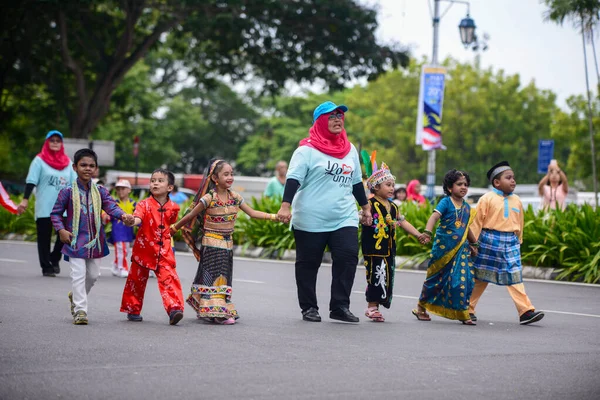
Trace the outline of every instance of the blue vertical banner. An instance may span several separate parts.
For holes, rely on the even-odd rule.
[[[421,77],[418,106],[417,124],[416,131],[416,144],[421,146],[425,151],[441,148],[445,149],[442,143],[442,133],[441,126],[446,68],[431,66],[423,66]]]
[[[545,174],[547,173],[550,162],[554,157],[554,140],[539,140],[538,149],[538,174]]]

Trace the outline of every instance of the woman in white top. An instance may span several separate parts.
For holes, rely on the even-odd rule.
[[[320,322],[316,293],[316,279],[326,246],[331,250],[333,262],[332,269],[331,299],[329,304],[330,318],[350,322],[360,321],[349,311],[350,297],[358,262],[358,216],[356,202],[363,208],[361,222],[370,225],[372,218],[362,181],[362,173],[357,149],[348,140],[344,126],[344,114],[349,108],[328,101],[318,106],[313,112],[313,124],[309,131],[309,137],[302,140],[291,158],[281,207],[278,213],[279,221],[291,222],[296,244],[296,256],[295,271],[299,303],[304,321]]]

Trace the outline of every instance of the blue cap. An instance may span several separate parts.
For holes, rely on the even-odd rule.
[[[316,107],[313,113],[313,124],[321,115],[329,113],[337,109],[341,109],[344,113],[348,111],[348,107],[344,105],[339,105],[339,106],[334,103],[330,101],[327,101],[323,103]]]
[[[46,136],[46,140],[50,138],[51,136],[56,135],[60,136],[61,140],[63,139],[63,134],[60,132],[56,130],[52,130],[48,132]]]

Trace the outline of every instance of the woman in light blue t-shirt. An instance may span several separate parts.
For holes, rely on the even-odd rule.
[[[76,179],[76,175],[73,169],[71,161],[64,151],[63,136],[61,132],[55,130],[48,132],[41,151],[31,163],[27,177],[24,197],[17,210],[19,214],[23,213],[28,206],[30,196],[35,186],[36,190],[35,215],[37,231],[38,254],[43,276],[54,277],[60,272],[59,263],[61,256],[62,243],[57,235],[56,241],[52,252],[50,248],[53,228],[50,219],[51,212],[60,190]]]
[[[304,321],[320,322],[316,293],[316,279],[326,246],[331,250],[333,262],[332,273],[331,298],[329,304],[330,318],[348,322],[360,321],[349,310],[350,298],[358,261],[358,225],[359,221],[356,202],[363,208],[362,223],[371,225],[372,219],[362,180],[359,157],[356,149],[348,140],[344,126],[344,113],[348,111],[348,107],[328,101],[318,106],[313,112],[313,124],[309,131],[309,137],[302,140],[291,158],[281,207],[277,217],[282,221],[291,222],[296,244],[296,258],[295,271],[299,303]]]

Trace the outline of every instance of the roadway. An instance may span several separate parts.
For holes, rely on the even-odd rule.
[[[514,306],[504,288],[491,285],[480,301],[478,326],[472,327],[433,316],[433,322],[419,322],[410,312],[415,305],[424,276],[423,272],[399,272],[396,277],[395,297],[391,310],[385,310],[386,323],[369,322],[364,315],[364,269],[358,270],[350,309],[362,319],[358,325],[330,321],[327,310],[331,269],[326,265],[321,268],[318,288],[323,323],[302,322],[296,299],[293,263],[263,260],[236,258],[234,264],[234,299],[241,317],[235,326],[215,326],[196,319],[191,309],[186,307],[184,319],[176,326],[169,326],[154,279],[149,280],[142,323],[128,322],[118,309],[125,280],[110,275],[110,258],[103,259],[102,275],[90,295],[89,326],[73,326],[67,296],[70,286],[67,263],[62,262],[62,273],[56,278],[42,277],[34,243],[0,241],[0,399],[130,399],[215,398],[240,399],[352,399],[375,398],[400,399],[478,398],[497,399],[599,399],[600,353],[600,286],[527,281],[526,289],[536,307],[547,312],[541,323],[520,327]],[[178,269],[186,297],[196,269],[196,261],[187,253],[177,253]]]

